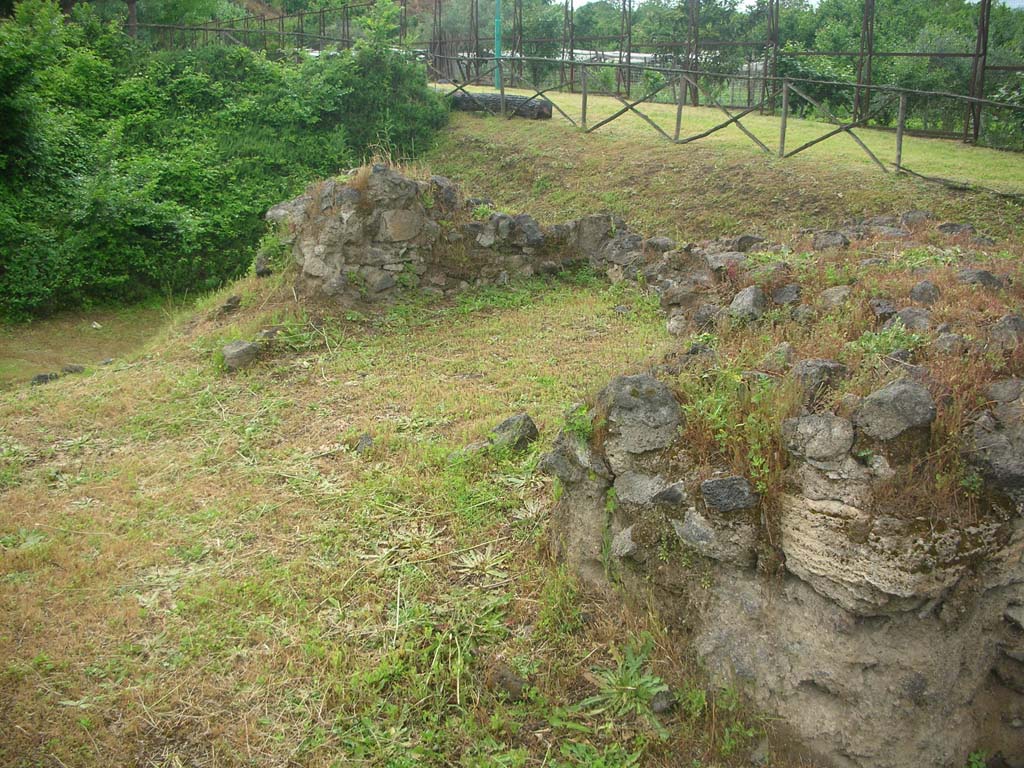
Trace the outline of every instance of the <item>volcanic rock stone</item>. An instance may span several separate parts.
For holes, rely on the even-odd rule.
[[[693,508],[686,510],[683,520],[671,519],[671,525],[676,535],[685,546],[705,557],[747,568],[755,563],[756,528],[749,522],[741,518],[726,519],[718,516],[706,517]]]
[[[727,513],[755,508],[758,503],[758,498],[745,478],[737,476],[706,480],[701,483],[701,491],[705,504],[710,511],[717,513]]]
[[[651,476],[637,472],[627,471],[620,474],[615,478],[614,487],[617,501],[624,504],[643,505],[650,503],[666,486],[665,481],[659,476]]]
[[[612,541],[610,549],[612,556],[622,559],[634,556],[638,551],[638,547],[632,537],[633,527],[629,526],[616,534]]]
[[[966,351],[968,347],[966,338],[960,334],[952,333],[942,333],[931,343],[931,349],[940,354],[947,355],[961,355]]]
[[[626,267],[643,261],[643,239],[638,235],[626,231],[617,234],[605,243],[599,253],[599,259],[610,264]]]
[[[678,403],[666,385],[649,375],[618,376],[597,396],[598,410],[604,414],[607,433],[604,445],[605,456],[613,472],[619,474],[632,468],[637,458],[646,453],[663,449],[672,443],[682,422],[682,414]]]
[[[431,189],[435,208],[444,213],[453,213],[461,209],[461,195],[458,187],[447,178],[439,175],[433,175],[430,180]]]
[[[864,398],[854,415],[854,423],[859,431],[875,440],[890,441],[911,430],[928,429],[936,416],[935,403],[929,390],[918,382],[904,379],[892,383],[872,393]]]
[[[714,325],[722,315],[724,310],[720,305],[706,303],[699,306],[693,317],[693,323],[696,328],[702,330]]]
[[[264,278],[273,274],[273,270],[270,261],[270,254],[262,250],[257,253],[254,263],[254,272],[257,277]]]
[[[513,226],[510,241],[514,244],[520,246],[526,246],[536,248],[542,247],[545,242],[545,237],[540,226],[534,218],[527,214],[520,214],[513,217]]]
[[[987,398],[997,403],[1008,403],[1018,399],[1024,394],[1024,379],[1016,378],[1005,378],[996,380],[992,382],[985,388],[984,393]]]
[[[1024,400],[1021,396],[1024,385],[1021,379],[1006,379],[991,383],[985,393],[996,402],[990,409],[983,412],[968,429],[968,460],[977,467],[984,478],[1012,497],[1019,504],[1024,503]]]
[[[897,313],[897,306],[889,299],[882,297],[876,297],[869,300],[869,306],[873,314],[878,320],[885,321]]]
[[[765,242],[764,238],[756,235],[748,234],[743,234],[725,241],[724,243],[729,249],[740,252],[748,252],[756,246]]]
[[[664,281],[668,284],[660,295],[660,301],[663,308],[678,307],[688,311],[698,306],[699,302],[706,296],[707,287],[688,281],[684,282]]]
[[[922,280],[913,286],[909,295],[911,300],[928,305],[933,304],[940,296],[940,290],[935,284],[928,280]]]
[[[740,291],[733,299],[728,310],[731,317],[741,321],[754,321],[758,319],[764,314],[766,303],[764,292],[759,286],[753,285]]]
[[[712,253],[705,256],[708,268],[714,271],[723,271],[742,268],[745,264],[747,259],[744,253],[735,251]]]
[[[233,313],[238,310],[241,305],[241,296],[237,295],[230,295],[219,308],[220,314],[225,315]]]
[[[799,324],[804,325],[808,325],[814,322],[817,318],[817,312],[814,307],[808,304],[801,304],[792,308],[792,319]]]
[[[556,438],[551,451],[543,456],[538,466],[540,472],[557,478],[565,484],[577,485],[588,479],[600,479],[605,487],[609,485],[612,476],[608,466],[601,456],[589,446],[587,442],[577,435],[563,430]]]
[[[969,285],[977,285],[987,289],[998,290],[1004,287],[1004,281],[1000,278],[988,270],[972,268],[966,268],[958,272],[957,277],[960,282]]]
[[[908,330],[917,332],[928,331],[932,325],[931,315],[930,311],[924,308],[916,307],[907,307],[897,311],[882,327],[887,329],[891,327],[898,321]]]
[[[260,348],[258,344],[242,340],[238,340],[225,345],[222,349],[225,367],[229,371],[238,371],[251,365],[257,358]]]
[[[789,283],[776,287],[772,292],[772,300],[775,304],[782,305],[797,304],[800,300],[802,292],[801,285],[794,283]]]
[[[900,220],[901,225],[905,227],[912,227],[923,223],[933,218],[933,214],[927,211],[921,210],[912,210],[903,214]]]
[[[827,310],[836,309],[842,306],[849,300],[852,293],[851,287],[847,285],[842,285],[829,288],[821,292],[820,297],[821,306]]]
[[[368,290],[373,293],[380,293],[388,290],[397,284],[395,279],[391,272],[371,266],[363,266],[359,272]]]
[[[972,234],[976,231],[974,225],[952,222],[947,222],[942,224],[938,225],[937,230],[945,234],[950,235]]]
[[[905,229],[898,226],[893,226],[873,225],[868,228],[869,234],[877,238],[890,239],[900,239],[908,237],[910,233]]]
[[[834,230],[822,230],[815,233],[812,242],[812,247],[816,250],[821,250],[845,247],[850,244],[849,238],[841,232]]]
[[[532,418],[526,413],[519,413],[508,418],[495,427],[489,437],[489,441],[493,447],[500,449],[504,448],[514,451],[523,451],[539,438],[539,431]]]
[[[690,323],[685,314],[681,312],[677,312],[669,317],[666,322],[666,329],[668,333],[674,336],[680,336],[685,334],[689,329]]]
[[[661,236],[657,236],[646,239],[643,244],[645,250],[661,253],[672,251],[675,247],[674,241],[667,237]]]
[[[1017,349],[1024,341],[1024,317],[1015,314],[1002,316],[988,331],[989,344],[1000,350],[1009,351]]]
[[[657,493],[651,500],[653,504],[673,508],[678,507],[689,500],[689,495],[686,490],[685,484],[681,482],[677,482],[667,486]]]
[[[854,426],[849,420],[832,414],[822,414],[790,418],[783,422],[782,431],[787,450],[792,454],[816,462],[828,462],[837,460],[848,454],[854,443]]]
[[[800,361],[792,369],[793,376],[798,380],[809,399],[815,399],[825,390],[835,386],[841,378],[845,378],[848,374],[848,368],[844,365],[832,360],[812,358]]]
[[[300,220],[311,200],[310,195],[305,195],[277,204],[268,209],[264,216],[265,220],[272,224],[278,225],[296,223]]]

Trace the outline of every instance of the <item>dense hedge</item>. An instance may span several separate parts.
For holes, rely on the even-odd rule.
[[[205,291],[244,271],[261,230],[261,212],[316,178],[356,164],[377,147],[401,157],[425,147],[447,116],[443,102],[426,88],[422,70],[382,44],[368,43],[351,52],[274,61],[240,47],[211,47],[192,52],[148,53],[115,28],[101,24],[87,6],[78,6],[74,23],[66,25],[55,2],[28,0],[17,7],[15,19],[0,23],[0,314],[13,318],[91,302],[130,301],[158,292]]]

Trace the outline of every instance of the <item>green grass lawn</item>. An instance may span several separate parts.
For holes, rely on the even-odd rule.
[[[1024,154],[972,146],[959,141],[905,136],[903,150],[903,165],[915,172],[1012,193],[1024,193]],[[783,162],[792,165],[792,173],[801,173],[811,164],[826,163],[838,170],[882,172],[849,135],[839,134]],[[636,114],[629,112],[595,131],[617,139],[628,139],[639,146],[668,142]],[[734,124],[698,141],[704,145],[718,149],[727,149],[739,155],[760,156],[766,154]],[[694,107],[687,105],[683,110],[680,138],[699,134],[728,119],[716,107]],[[855,132],[891,172],[895,161],[895,132],[857,128]],[[743,125],[775,154],[779,145],[780,121],[777,117],[752,113],[742,119]],[[834,127],[827,123],[799,119],[791,116],[787,122],[787,152],[828,132]],[[671,136],[674,132],[676,108],[673,104],[645,103],[637,107]],[[613,97],[590,95],[588,99],[588,125],[592,127],[624,106]],[[545,95],[580,124],[582,99],[580,94],[550,92]],[[680,145],[676,150],[684,163],[690,145]],[[532,92],[509,88],[510,93],[530,96]],[[556,110],[554,120],[569,125]],[[581,136],[580,141],[587,141],[589,136]],[[742,110],[732,109],[733,115]]]
[[[625,617],[621,606],[582,599],[571,578],[552,566],[545,552],[544,523],[551,495],[533,471],[539,454],[452,457],[511,413],[525,409],[537,419],[546,443],[557,433],[565,408],[608,378],[665,348],[668,338],[648,298],[594,281],[535,281],[510,290],[476,292],[443,309],[411,303],[360,321],[314,320],[295,305],[284,280],[276,290],[252,279],[232,287],[244,297],[239,315],[224,319],[215,311],[226,292],[184,315],[134,361],[0,396],[0,622],[1,762],[5,765],[469,765],[622,766],[672,764],[679,749],[696,759],[740,753],[766,726],[729,691],[718,695],[686,661],[645,641],[646,622]],[[622,681],[640,680],[653,689],[664,677],[701,704],[670,718],[671,736],[661,737],[650,721],[603,712]],[[213,353],[224,341],[271,322],[287,326],[276,352],[251,372],[231,377],[217,369]],[[507,700],[491,682],[495,668],[510,668],[530,682],[522,700]],[[643,666],[624,669],[612,653],[635,640]],[[375,440],[366,454],[351,449],[363,432]]]
[[[420,163],[432,172],[447,175],[459,182],[470,196],[491,196],[496,206],[510,213],[528,212],[551,224],[598,211],[619,212],[634,229],[648,235],[666,235],[685,242],[750,231],[789,244],[800,245],[800,230],[827,228],[873,216],[923,209],[931,211],[939,221],[972,222],[979,231],[1000,239],[1000,247],[1019,242],[1024,216],[1023,202],[983,192],[955,191],[905,175],[882,174],[847,137],[837,137],[836,149],[848,145],[848,162],[809,154],[783,160],[761,153],[739,132],[729,141],[699,141],[681,147],[662,140],[639,119],[585,135],[563,120],[504,119],[476,113],[453,113],[450,127]],[[998,162],[1019,156],[984,151]],[[952,144],[956,150],[976,150]]]
[[[150,304],[118,309],[107,308],[58,315],[54,317],[37,319],[26,323],[0,326],[0,389],[23,384],[37,374],[58,373],[67,365],[97,366],[106,359],[118,358],[135,351],[146,343],[165,326],[173,311],[171,307]]]

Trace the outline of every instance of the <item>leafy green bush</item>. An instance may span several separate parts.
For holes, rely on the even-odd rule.
[[[153,53],[141,47],[112,25],[103,25],[87,4],[76,8],[75,23],[66,25],[55,2],[24,0],[0,26],[0,316],[17,317],[94,302],[132,301],[154,293],[206,291],[243,272],[251,261],[253,249],[264,230],[261,215],[268,206],[297,193],[310,181],[352,166],[377,150],[399,158],[425,148],[446,118],[444,103],[426,88],[422,69],[376,39],[349,51],[275,62],[245,48],[213,46],[193,51]]]
[[[989,145],[1016,148],[1024,145],[1024,110],[991,109],[988,114],[988,119],[984,126],[985,131],[984,138]],[[993,98],[998,101],[1024,107],[1024,73],[1015,73],[1016,77],[1012,77],[998,89]]]

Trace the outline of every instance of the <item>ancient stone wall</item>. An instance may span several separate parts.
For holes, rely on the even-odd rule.
[[[782,429],[789,460],[787,487],[771,520],[747,479],[723,474],[700,481],[679,434],[685,416],[670,388],[649,374],[615,378],[598,396],[589,418],[593,429],[561,433],[541,466],[563,485],[553,517],[553,546],[584,580],[602,590],[617,582],[624,594],[644,603],[650,594],[667,624],[686,634],[717,680],[742,684],[760,706],[773,713],[828,765],[863,768],[912,768],[916,766],[963,766],[968,753],[980,743],[1019,762],[1024,756],[1024,550],[1020,463],[1010,458],[1023,456],[1021,380],[1002,380],[990,387],[995,405],[969,428],[980,431],[968,458],[987,478],[982,514],[956,523],[878,512],[872,496],[899,463],[918,459],[929,447],[929,429],[937,411],[927,388],[909,379],[897,381],[864,398],[849,419],[829,413],[810,413],[784,421]]]
[[[267,218],[284,226],[292,254],[301,271],[297,286],[301,293],[348,302],[387,300],[412,287],[429,294],[449,296],[472,286],[505,284],[514,279],[556,272],[573,263],[588,260],[598,263],[617,258],[626,250],[640,252],[645,245],[639,237],[626,231],[622,221],[610,215],[598,215],[543,229],[531,216],[490,212],[481,216],[488,206],[486,201],[464,199],[456,186],[438,175],[427,182],[413,180],[384,165],[377,165],[361,179],[323,182],[303,196],[270,209]]]
[[[685,251],[672,251],[675,243],[664,237],[645,239],[629,230],[620,216],[599,214],[543,228],[530,214],[513,215],[489,211],[489,201],[463,197],[459,189],[447,179],[435,175],[429,182],[413,180],[386,166],[375,165],[365,174],[342,181],[331,180],[312,186],[305,195],[269,209],[266,220],[279,226],[299,271],[297,290],[303,295],[337,300],[341,303],[388,301],[409,288],[438,296],[451,296],[470,287],[505,284],[514,279],[557,272],[573,264],[587,263],[612,280],[647,278],[662,286],[674,286],[673,276],[682,278],[683,288],[692,288],[693,256]],[[684,301],[678,288],[669,301]]]

